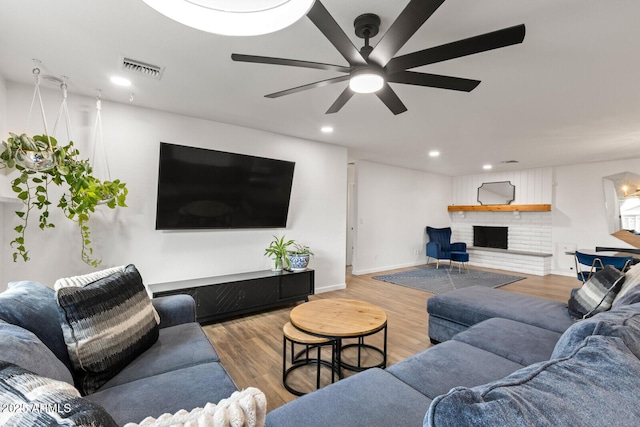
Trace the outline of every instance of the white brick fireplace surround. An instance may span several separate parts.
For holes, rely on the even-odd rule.
[[[452,242],[460,241],[467,243],[470,258],[468,264],[477,266],[511,271],[543,276],[551,273],[552,249],[552,212],[531,212],[453,211],[449,213],[452,221]],[[480,226],[495,226],[508,227],[508,249],[478,248],[473,247],[473,225]]]

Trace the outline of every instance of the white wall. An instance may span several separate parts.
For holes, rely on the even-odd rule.
[[[0,140],[4,140],[8,136],[6,127],[7,119],[7,97],[6,82],[4,78],[0,75]],[[3,227],[6,209],[0,205],[0,245],[4,246],[5,238],[4,227]],[[9,187],[8,182],[7,171],[4,170],[0,170],[0,197],[5,193],[3,189]],[[0,248],[0,271],[5,271],[5,263],[6,257],[2,256],[5,248]],[[5,289],[4,281],[0,281],[0,291]]]
[[[102,112],[105,145],[108,152],[112,178],[119,178],[128,184],[128,208],[115,210],[101,209],[91,220],[94,249],[103,260],[102,267],[133,263],[138,267],[146,283],[153,283],[268,269],[272,262],[262,254],[274,235],[285,235],[310,246],[315,254],[309,267],[316,269],[316,292],[345,287],[346,192],[347,174],[347,152],[345,148],[229,125],[103,101]],[[160,141],[287,160],[296,162],[288,224],[286,229],[165,232],[154,230],[159,146]],[[54,209],[52,220],[56,225],[54,230],[40,231],[34,222],[27,235],[30,262],[10,262],[12,250],[7,246],[17,221],[7,206],[2,229],[5,234],[1,254],[4,265],[0,287],[8,281],[30,279],[52,286],[57,278],[89,272],[93,270],[81,262],[79,234],[76,225],[65,219]],[[74,139],[84,157],[90,156],[95,115],[95,100],[71,95],[69,101]],[[13,107],[7,114],[7,130],[22,133],[33,87],[9,83],[7,87],[7,103]],[[60,91],[44,91],[45,106],[50,122],[54,120],[60,101]],[[42,119],[36,114],[28,133],[41,132],[37,126]],[[58,138],[64,140],[65,132],[58,132]]]
[[[552,203],[553,224],[552,229],[553,240],[556,252],[554,258],[556,262],[554,272],[562,274],[569,273],[566,268],[562,269],[557,265],[560,255],[558,248],[565,244],[574,245],[578,249],[582,248],[593,249],[597,246],[606,246],[627,248],[631,246],[610,235],[605,204],[603,177],[627,171],[634,173],[640,172],[640,159],[630,159],[626,160],[593,163],[556,167],[554,173],[554,199]]]
[[[451,225],[447,210],[451,196],[451,177],[364,161],[357,161],[356,166],[356,238],[352,273],[363,274],[425,263],[426,226],[442,227]]]
[[[457,205],[478,205],[477,196],[478,189],[483,183],[508,181],[515,186],[515,198],[512,204],[550,204],[552,200],[552,188],[553,168],[543,168],[472,175],[454,177],[452,188],[452,204]]]

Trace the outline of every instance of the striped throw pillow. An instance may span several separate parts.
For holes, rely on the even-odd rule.
[[[60,287],[56,292],[64,338],[73,368],[76,385],[84,395],[92,393],[123,369],[130,362],[154,344],[158,338],[158,323],[155,311],[143,284],[141,276],[133,264],[120,271],[116,271],[83,286],[70,286]]]
[[[116,427],[117,425],[111,416],[100,406],[88,400],[81,398],[78,390],[68,383],[40,376],[11,363],[0,361],[0,426],[77,426],[88,427],[93,426]]]
[[[61,278],[56,281],[54,285],[54,290],[56,291],[65,287],[81,287],[94,282],[100,279],[107,277],[116,272],[124,272],[127,266],[123,265],[106,269],[99,271],[77,276],[73,276],[68,278]],[[154,315],[157,323],[160,324],[160,318],[154,307]]]
[[[605,268],[593,274],[589,280],[580,288],[572,290],[568,305],[569,314],[574,318],[578,319],[582,319],[590,317],[598,313],[609,310],[616,295],[620,290],[625,280],[625,274],[621,272],[611,265],[606,265]]]

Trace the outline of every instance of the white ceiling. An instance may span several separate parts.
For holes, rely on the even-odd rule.
[[[523,23],[527,33],[522,44],[414,69],[420,71],[482,80],[481,84],[471,93],[395,84],[390,84],[409,110],[395,117],[375,95],[355,95],[338,114],[324,114],[348,83],[340,83],[275,99],[264,98],[265,94],[340,75],[330,71],[235,62],[230,59],[232,52],[349,65],[306,17],[288,28],[269,35],[249,37],[218,36],[186,27],[157,13],[140,0],[3,0],[0,15],[0,73],[6,80],[33,84],[32,57],[41,60],[44,74],[69,76],[69,92],[91,96],[100,88],[104,99],[126,103],[133,91],[135,105],[349,147],[350,160],[361,159],[451,175],[481,174],[484,163],[491,163],[497,171],[640,157],[640,24],[640,0],[447,0],[398,53],[403,54]],[[371,41],[373,46],[409,1],[321,0],[358,49],[364,43],[353,34],[353,18],[363,13],[377,13],[382,19],[380,34]],[[165,67],[161,81],[130,74],[133,85],[129,90],[110,85],[109,76],[127,74],[119,69],[122,56]],[[321,125],[331,125],[336,129],[330,136],[320,133]],[[435,148],[443,154],[435,160],[426,153]],[[517,164],[499,163],[517,159]]]

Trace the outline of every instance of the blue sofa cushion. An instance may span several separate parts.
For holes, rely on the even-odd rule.
[[[58,308],[53,290],[39,283],[30,281],[10,282],[7,290],[0,294],[0,319],[28,330],[35,334],[55,355],[61,361],[71,370],[71,366],[58,315]]]
[[[305,395],[268,413],[266,419],[266,427],[360,427],[383,426],[419,426],[429,405],[431,400],[392,375],[378,368],[372,368]]]
[[[490,352],[524,366],[534,363],[548,360],[562,334],[542,328],[503,318],[492,318],[475,325],[453,337],[453,339]]]
[[[0,401],[2,405],[0,412],[0,425],[7,426],[46,426],[50,427],[59,426],[71,427],[76,426],[89,427],[93,426],[108,427],[117,427],[115,421],[105,410],[95,403],[81,398],[78,391],[71,385],[67,383],[40,376],[13,364],[0,361]]]
[[[160,329],[158,340],[147,350],[131,362],[119,373],[100,388],[101,390],[140,379],[204,363],[219,362],[219,357],[211,343],[201,327],[197,322],[184,324]]]
[[[448,392],[452,388],[456,386],[474,387],[508,375],[522,368],[523,366],[495,354],[462,342],[451,340],[432,347],[390,366],[385,370],[397,378],[431,399]]]
[[[434,399],[425,417],[424,426],[452,427],[479,426],[507,426],[514,427],[537,426],[562,427],[607,425],[618,426],[636,425],[640,415],[640,362],[619,337],[589,336],[568,357],[542,362],[528,366],[503,379],[475,388],[455,388],[445,395]]]
[[[134,265],[129,265],[122,271],[117,271],[92,283],[79,287],[64,287],[56,290],[62,327],[70,358],[73,365],[77,386],[85,394],[91,394],[156,342],[159,334],[154,310],[139,273]]]
[[[587,336],[598,335],[617,337],[622,339],[624,343],[636,356],[640,358],[640,304],[633,305],[623,306],[578,322],[573,325],[561,336],[554,349],[551,358],[555,358],[566,357],[576,349]]]
[[[39,375],[53,379],[73,384],[73,379],[69,370],[37,337],[36,335],[29,331],[16,325],[13,325],[0,320],[0,360],[12,363]]]
[[[592,275],[589,279],[582,287],[572,290],[568,305],[569,314],[576,319],[581,319],[590,317],[598,313],[609,310],[616,295],[619,291],[625,279],[625,274],[614,267],[610,265],[606,265],[603,269]]]
[[[498,289],[487,288],[482,286],[473,286],[467,288],[459,289],[433,296],[427,300],[427,310],[430,316],[438,317],[456,324],[468,327],[490,318],[499,317],[517,321],[561,333],[575,322],[569,315],[566,304],[560,302],[532,296],[513,293]]]
[[[237,388],[220,362],[205,363],[161,374],[98,391],[85,397],[106,409],[120,426],[130,422],[138,423],[148,417],[156,418],[165,413],[174,413],[182,409],[189,411],[199,407],[204,407],[208,402],[215,403],[224,398],[228,398]]]

